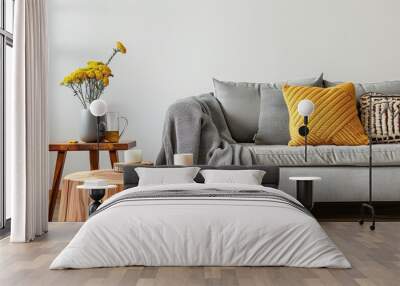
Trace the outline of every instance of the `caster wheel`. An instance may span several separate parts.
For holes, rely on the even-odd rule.
[[[371,225],[370,228],[371,231],[375,230],[375,226],[373,225]]]
[[[363,225],[364,223],[363,219],[362,221],[361,219],[359,222],[360,225]]]

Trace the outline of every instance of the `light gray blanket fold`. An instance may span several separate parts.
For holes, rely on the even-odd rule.
[[[170,106],[166,114],[162,138],[162,146],[156,161],[156,165],[173,165],[173,155],[177,153],[193,153],[193,163],[199,165],[251,165],[256,164],[256,158],[254,153],[249,147],[238,145],[232,137],[225,120],[220,104],[211,92],[210,93],[194,97],[190,97],[179,100]]]

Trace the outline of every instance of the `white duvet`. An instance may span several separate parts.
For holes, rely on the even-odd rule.
[[[90,218],[81,228],[72,240],[51,264],[50,269],[108,267],[135,265],[158,266],[278,266],[350,268],[350,264],[313,217],[292,206],[276,202],[253,199],[235,199],[229,198],[216,198],[154,199],[135,201],[126,201],[113,205]],[[296,201],[291,197],[278,190],[259,186],[220,184],[181,184],[131,188],[115,195],[102,205],[109,203],[128,193],[161,190],[201,190],[205,188],[214,188],[230,190],[264,190],[281,195]]]

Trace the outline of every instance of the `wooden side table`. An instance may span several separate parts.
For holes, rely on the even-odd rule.
[[[63,178],[62,186],[61,190],[60,207],[58,215],[58,221],[63,222],[84,222],[88,217],[88,209],[91,201],[88,190],[76,188],[80,185],[83,184],[85,180],[98,179],[102,179],[107,181],[107,184],[116,185],[116,188],[110,188],[105,190],[105,194],[103,200],[123,190],[123,174],[109,170],[97,170],[93,171],[86,171],[69,174]]]
[[[132,141],[121,142],[117,143],[81,143],[83,142],[75,143],[57,143],[49,144],[49,152],[56,151],[57,153],[57,159],[54,172],[53,179],[52,187],[50,192],[49,205],[49,221],[52,221],[57,198],[59,193],[59,189],[63,170],[67,152],[74,151],[88,151],[89,153],[90,170],[97,170],[99,167],[99,151],[108,151],[112,167],[113,167],[114,163],[118,162],[118,150],[127,150],[132,148],[136,146],[136,141],[132,140]]]

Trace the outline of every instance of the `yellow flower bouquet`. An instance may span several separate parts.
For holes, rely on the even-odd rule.
[[[102,94],[104,90],[109,84],[109,78],[113,76],[112,71],[109,66],[110,63],[116,54],[119,53],[125,54],[127,50],[123,43],[117,42],[112,54],[108,60],[104,63],[100,61],[88,61],[86,66],[75,70],[65,77],[61,83],[61,85],[71,88],[74,94],[80,101],[84,108],[87,109],[91,102],[99,98]]]

